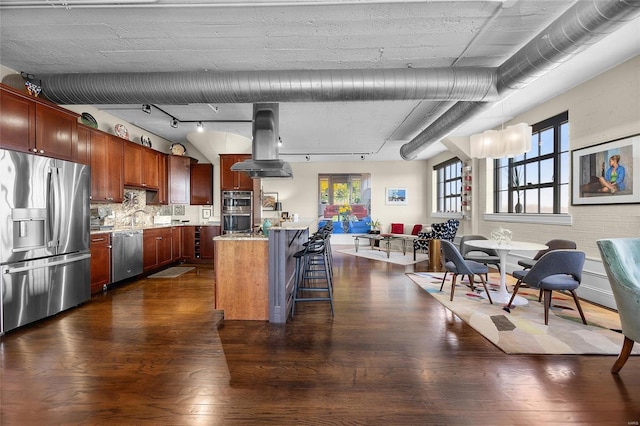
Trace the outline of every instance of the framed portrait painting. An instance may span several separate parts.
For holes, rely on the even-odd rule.
[[[390,205],[407,205],[407,188],[399,188],[395,187],[393,188],[386,188],[385,204]]]
[[[572,205],[617,204],[640,203],[640,134],[606,142],[572,151]]]

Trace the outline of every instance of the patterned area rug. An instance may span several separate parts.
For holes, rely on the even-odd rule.
[[[192,270],[196,267],[170,267],[166,269],[151,275],[147,278],[174,278],[178,277],[183,274]]]
[[[341,253],[362,257],[370,259],[407,266],[423,261],[428,260],[428,255],[417,253],[415,262],[413,259],[413,254],[412,250],[407,250],[407,254],[403,255],[401,251],[400,252],[391,250],[389,259],[387,256],[386,251],[382,250],[372,249],[368,247],[360,247],[356,253],[355,248],[338,250],[337,251]]]
[[[490,304],[488,300],[471,290],[466,279],[461,284],[458,278],[453,301],[449,301],[451,285],[451,274],[448,275],[442,292],[439,291],[443,273],[406,273],[409,278],[504,352],[510,354],[583,354],[618,355],[622,346],[624,338],[620,331],[620,322],[618,313],[581,301],[582,306],[588,325],[583,324],[573,300],[570,296],[554,292],[549,317],[549,326],[544,325],[544,304],[538,301],[538,289],[522,288],[517,293],[529,301],[528,305],[507,308],[505,304]],[[498,288],[499,274],[494,273],[489,276],[489,288]],[[632,354],[640,354],[640,348],[636,346]],[[512,291],[512,286],[508,285],[508,290]]]

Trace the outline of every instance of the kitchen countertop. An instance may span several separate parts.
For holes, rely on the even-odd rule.
[[[179,222],[181,223],[163,224],[147,225],[131,227],[115,227],[108,229],[100,229],[90,230],[90,234],[108,233],[125,231],[134,230],[139,230],[152,229],[172,227],[193,226],[221,226],[220,222],[196,223],[191,223],[189,222],[185,223]]]

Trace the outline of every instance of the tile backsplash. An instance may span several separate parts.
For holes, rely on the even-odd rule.
[[[146,204],[146,192],[143,190],[125,189],[124,193],[125,195],[123,203],[115,204],[109,204],[101,203],[91,204],[91,208],[106,207],[112,210],[112,214],[104,219],[104,225],[116,228],[127,227],[131,225],[131,218],[134,214],[134,222],[135,226],[153,226],[153,217],[157,215],[166,216],[171,216],[172,220],[181,222],[185,221],[189,224],[205,224],[211,222],[218,222],[219,218],[212,215],[207,219],[203,217],[202,210],[207,209],[212,210],[210,206],[173,205],[159,206]]]

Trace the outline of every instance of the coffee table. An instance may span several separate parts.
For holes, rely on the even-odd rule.
[[[355,251],[358,252],[359,244],[359,239],[368,239],[370,243],[370,248],[375,250],[374,243],[375,241],[384,242],[384,249],[386,252],[388,258],[390,257],[391,245],[391,241],[396,240],[402,240],[402,245],[403,255],[406,255],[406,243],[408,239],[403,236],[398,236],[391,234],[360,234],[354,236]]]

